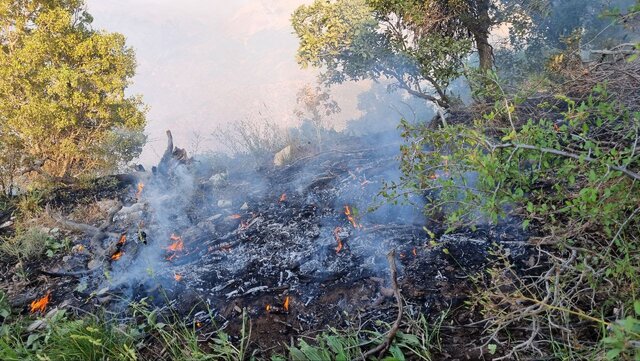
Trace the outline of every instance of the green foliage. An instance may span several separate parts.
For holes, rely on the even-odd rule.
[[[54,251],[53,248],[59,249],[56,242],[50,238],[48,234],[44,232],[39,228],[33,227],[35,228],[19,229],[16,230],[16,234],[9,238],[2,239],[0,242],[0,254],[20,260],[28,260],[35,259],[44,254],[49,249],[52,256]]]
[[[143,130],[145,123],[144,109],[139,98],[126,96],[125,91],[135,70],[134,50],[126,46],[124,35],[91,30],[92,17],[84,11],[83,1],[41,0],[29,2],[3,0],[0,4],[0,143],[9,147],[18,158],[11,162],[3,162],[3,167],[9,171],[32,171],[47,179],[59,179],[113,169],[138,155],[144,142]]]
[[[395,81],[395,87],[401,88],[416,96],[445,106],[448,102],[446,89],[450,81],[461,74],[462,63],[470,51],[470,42],[433,31],[424,35],[415,28],[420,25],[399,21],[395,25],[390,23],[389,14],[377,12],[376,5],[364,0],[339,0],[330,2],[317,0],[313,4],[300,6],[293,14],[292,25],[300,41],[297,58],[302,67],[312,66],[323,69],[322,79],[326,84],[341,83],[345,81],[354,80],[387,78]],[[427,87],[433,87],[436,94],[431,94]]]
[[[635,301],[634,304],[635,317],[630,316],[613,324],[608,337],[604,338],[603,341],[607,350],[606,357],[608,360],[625,359],[640,361],[640,301]]]
[[[0,336],[0,359],[10,361],[23,361],[32,360],[47,361],[64,360],[75,361],[108,360],[131,361],[138,360],[133,338],[126,332],[126,328],[121,328],[116,325],[109,324],[99,318],[89,317],[84,319],[76,320],[69,318],[64,310],[58,310],[42,319],[42,326],[33,331],[28,331],[22,321],[17,321],[9,325],[3,325],[4,330]]]

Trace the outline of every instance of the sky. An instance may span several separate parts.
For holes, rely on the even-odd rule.
[[[188,150],[196,133],[208,140],[205,144],[206,148],[219,149],[209,135],[218,127],[230,126],[236,121],[266,110],[278,124],[293,125],[298,123],[293,114],[297,90],[306,84],[315,82],[316,73],[313,69],[301,70],[295,60],[297,41],[289,22],[294,9],[310,0],[182,0],[87,0],[88,11],[94,16],[93,28],[125,34],[128,45],[134,47],[138,64],[137,73],[129,90],[130,94],[141,94],[149,109],[146,133],[150,139],[139,160],[145,165],[157,163],[166,145],[165,130],[170,129],[174,135],[175,144]],[[356,95],[363,86],[350,84],[336,88],[334,93],[343,110],[335,127],[340,128],[346,120],[357,116]]]

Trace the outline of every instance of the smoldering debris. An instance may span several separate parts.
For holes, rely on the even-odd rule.
[[[513,250],[511,255],[522,258],[526,257],[525,236],[516,225],[501,229],[480,226],[475,232],[444,236],[434,242],[423,228],[428,222],[415,207],[383,205],[372,211],[368,210],[384,182],[397,175],[396,144],[372,147],[362,138],[344,138],[322,152],[292,159],[285,165],[254,170],[232,159],[225,165],[213,164],[188,157],[182,150],[175,150],[170,137],[167,150],[154,174],[144,174],[118,197],[123,206],[110,217],[101,231],[105,234],[101,247],[116,251],[102,256],[96,253],[73,254],[47,271],[50,276],[35,288],[52,290],[52,304],[64,302],[80,308],[89,308],[97,302],[113,310],[125,310],[130,302],[144,299],[158,307],[170,306],[187,317],[194,310],[209,310],[208,314],[219,324],[239,322],[243,307],[256,322],[256,333],[274,341],[274,327],[282,337],[349,321],[345,314],[389,319],[393,314],[393,297],[389,297],[387,253],[396,249],[400,286],[407,301],[421,309],[458,302],[450,290],[462,287],[464,278],[483,267],[489,258],[489,251],[496,243]],[[81,235],[76,243],[92,252],[91,235]],[[102,265],[99,271],[86,272],[87,258]],[[97,298],[97,290],[107,290]]]

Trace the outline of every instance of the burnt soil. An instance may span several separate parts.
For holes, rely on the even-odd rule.
[[[128,317],[129,303],[141,300],[195,325],[203,335],[223,327],[228,334],[238,335],[244,308],[252,323],[252,348],[278,351],[300,335],[314,335],[330,326],[338,328],[357,327],[386,331],[375,319],[392,323],[398,311],[390,287],[387,253],[396,249],[400,288],[407,314],[415,317],[421,313],[436,319],[443,311],[451,315],[441,333],[443,348],[440,358],[478,358],[479,328],[462,326],[472,317],[462,306],[476,286],[471,279],[493,262],[492,249],[507,248],[512,262],[522,266],[531,257],[526,235],[516,219],[496,226],[476,225],[472,229],[444,234],[437,223],[426,220],[415,206],[391,205],[376,197],[384,182],[397,177],[397,144],[372,148],[354,138],[319,153],[301,156],[286,167],[267,166],[257,169],[240,160],[227,160],[223,166],[206,160],[193,160],[187,164],[175,164],[168,174],[139,173],[121,177],[85,191],[61,191],[47,201],[64,216],[79,205],[114,199],[139,211],[119,214],[109,221],[108,232],[127,235],[120,260],[97,259],[88,235],[62,229],[60,238],[68,237],[72,246],[83,245],[84,252],[61,251],[51,258],[22,264],[25,276],[18,276],[14,261],[1,261],[0,285],[15,306],[27,313],[29,302],[51,291],[51,307],[70,308],[72,312],[93,311],[101,307],[113,312],[114,317]],[[105,249],[119,240],[109,237],[102,242]],[[89,262],[102,264],[96,271],[87,272]],[[138,180],[145,183],[143,191],[136,195]],[[425,226],[437,235],[433,241],[425,230]],[[61,273],[57,276],[42,274],[42,270]],[[183,247],[170,249],[180,238]],[[347,206],[353,216],[351,220],[345,212]],[[409,200],[420,205],[420,198]]]

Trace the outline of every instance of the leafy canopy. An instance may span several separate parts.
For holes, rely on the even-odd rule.
[[[50,179],[68,178],[112,169],[138,155],[144,142],[145,110],[139,98],[125,95],[125,91],[134,73],[136,64],[133,50],[126,46],[124,35],[97,31],[91,28],[92,17],[85,11],[81,0],[40,0],[34,1],[0,0],[0,135],[3,145],[10,145],[19,158],[18,166],[22,172],[34,171]]]

